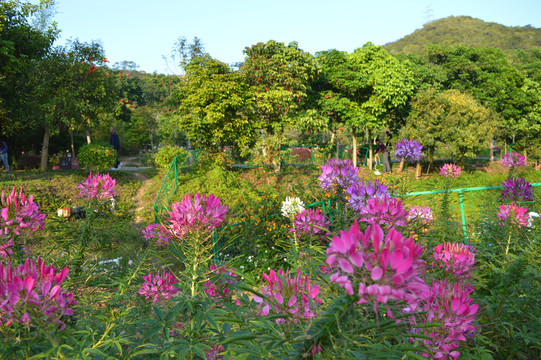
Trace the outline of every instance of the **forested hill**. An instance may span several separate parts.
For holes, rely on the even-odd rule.
[[[423,53],[428,44],[449,45],[467,45],[480,48],[483,47],[492,47],[502,49],[505,53],[510,54],[517,49],[528,49],[537,47],[541,47],[541,29],[527,25],[524,27],[510,27],[495,23],[487,22],[467,16],[453,16],[433,21],[424,25],[424,27],[401,39],[383,46],[393,54],[416,54]]]

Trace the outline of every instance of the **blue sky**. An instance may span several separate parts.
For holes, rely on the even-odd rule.
[[[513,1],[491,0],[375,0],[371,1],[357,0],[191,0],[94,0],[90,1],[72,0],[56,0],[56,14],[54,18],[61,32],[61,38],[55,43],[63,46],[68,38],[87,42],[94,40],[100,41],[111,64],[124,60],[133,61],[140,66],[139,70],[162,73],[179,73],[179,68],[171,60],[168,67],[163,57],[168,57],[177,39],[182,36],[190,40],[195,36],[201,39],[207,52],[213,57],[227,63],[239,62],[244,59],[243,49],[259,42],[265,42],[271,39],[286,43],[297,41],[300,48],[313,54],[320,50],[336,49],[350,52],[368,42],[380,45],[395,41],[423,27],[426,22],[450,16],[464,15],[509,26],[531,25],[537,28],[541,27],[541,0],[517,0]]]

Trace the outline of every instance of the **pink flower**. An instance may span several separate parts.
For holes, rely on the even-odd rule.
[[[0,324],[8,326],[12,323],[19,322],[28,327],[33,327],[41,323],[55,323],[61,331],[66,325],[61,321],[62,316],[71,316],[75,311],[70,307],[78,303],[73,299],[73,294],[64,291],[60,286],[69,273],[68,267],[58,271],[52,266],[47,266],[39,257],[36,264],[31,259],[26,259],[25,263],[14,267],[8,260],[7,264],[0,262]]]
[[[372,225],[376,224],[388,228],[396,226],[405,226],[407,223],[408,212],[404,210],[402,202],[396,198],[389,198],[386,194],[382,199],[378,198],[372,198],[367,200],[366,206],[360,208],[359,211],[360,221],[366,222]]]
[[[169,213],[170,217],[170,224],[173,234],[181,240],[187,232],[207,231],[211,231],[219,226],[223,222],[227,208],[225,205],[221,205],[220,199],[211,194],[205,195],[195,194],[192,199],[192,194],[185,194],[180,203],[177,202],[172,205],[172,211]]]
[[[432,265],[434,267],[445,268],[446,273],[450,273],[458,280],[459,280],[471,277],[470,273],[473,267],[475,260],[475,255],[468,245],[456,243],[445,243],[437,245],[434,249],[434,261]]]
[[[501,221],[500,225],[505,225],[505,223],[509,221],[512,224],[516,224],[520,228],[528,225],[528,219],[529,217],[527,213],[528,209],[517,204],[504,204],[500,206],[500,212],[496,214]]]
[[[12,234],[13,235],[20,235],[32,231],[42,230],[45,224],[44,220],[47,215],[39,213],[37,204],[33,202],[33,194],[27,200],[21,188],[17,195],[15,186],[12,191],[7,197],[2,190],[0,201],[2,208],[0,212],[0,229],[4,235]]]
[[[80,196],[89,200],[94,199],[101,200],[110,198],[114,196],[115,192],[114,188],[117,180],[111,178],[109,174],[104,174],[100,175],[99,173],[93,176],[91,172],[89,176],[83,183],[78,185],[78,188],[80,188]]]
[[[430,208],[425,206],[425,207],[412,206],[408,213],[408,221],[412,221],[419,220],[423,225],[427,224],[432,221],[433,221],[433,215]]]
[[[433,358],[438,359],[456,359],[461,354],[455,349],[459,348],[459,341],[466,341],[466,336],[471,336],[476,329],[472,324],[475,319],[475,315],[478,309],[478,304],[472,304],[472,300],[469,296],[473,289],[470,285],[467,289],[463,289],[458,283],[437,282],[433,280],[433,284],[420,309],[425,313],[421,315],[425,323],[438,323],[440,327],[419,328],[415,328],[415,320],[411,318],[411,324],[415,333],[421,333],[429,337],[422,342],[431,350]]]
[[[362,304],[373,301],[375,310],[377,303],[386,304],[389,300],[398,301],[405,301],[411,308],[415,308],[417,303],[421,296],[427,293],[429,289],[422,278],[423,270],[423,262],[420,257],[424,247],[416,245],[412,237],[407,239],[392,227],[386,235],[379,225],[370,225],[364,234],[359,231],[357,220],[348,231],[340,231],[340,236],[335,236],[327,249],[327,255],[326,264],[334,268],[335,272],[331,275],[330,280],[340,285],[350,295],[359,297],[358,303]]]
[[[440,169],[439,175],[441,175],[447,177],[459,177],[462,169],[454,164],[444,164]]]
[[[525,156],[519,153],[513,152],[511,152],[506,154],[502,157],[501,162],[504,165],[509,167],[513,167],[526,166],[526,160]]]
[[[288,269],[284,274],[283,270],[279,270],[277,274],[274,270],[270,270],[268,275],[264,273],[263,277],[269,285],[262,287],[261,292],[265,297],[265,299],[254,294],[253,298],[259,305],[259,315],[267,316],[271,313],[284,315],[284,317],[276,320],[277,325],[290,321],[297,323],[301,320],[307,320],[314,317],[318,305],[323,302],[318,296],[320,289],[316,284],[311,284],[307,276],[301,277],[300,267],[297,271],[296,277],[291,276]]]
[[[329,234],[328,230],[322,230],[327,229],[329,225],[329,221],[326,220],[324,215],[317,209],[307,209],[295,215],[293,222],[293,228],[290,229],[291,232],[299,234],[302,232],[312,237],[317,236],[326,236]]]
[[[224,266],[217,267],[215,264],[210,267],[209,275],[213,277],[206,282],[205,283],[205,293],[210,297],[216,300],[229,298],[231,294],[229,287],[237,281],[235,279],[237,275],[231,272],[231,269]]]
[[[139,290],[138,293],[145,296],[145,299],[153,298],[152,299],[154,303],[164,301],[173,297],[179,290],[178,288],[173,286],[172,284],[177,283],[177,279],[169,272],[162,271],[164,272],[162,274],[160,269],[157,274],[151,272],[147,276],[143,276],[143,280],[145,280],[145,282]]]
[[[162,246],[167,246],[171,241],[172,234],[161,224],[150,224],[142,231],[143,237],[147,240],[151,240],[155,241],[157,245]]]

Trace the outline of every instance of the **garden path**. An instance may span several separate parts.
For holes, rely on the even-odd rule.
[[[152,182],[152,179],[147,176],[144,172],[139,171],[145,169],[149,169],[152,167],[144,167],[137,156],[131,157],[119,157],[119,160],[124,164],[118,171],[130,171],[136,179],[142,182],[142,186],[138,189],[134,199],[136,203],[135,216],[134,224],[140,224],[144,221],[143,212],[148,209],[148,207],[152,206],[152,201],[147,194],[150,190]]]

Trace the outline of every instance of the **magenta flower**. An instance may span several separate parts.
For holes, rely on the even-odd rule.
[[[99,200],[108,199],[114,196],[115,192],[114,188],[117,180],[111,178],[109,174],[104,174],[100,175],[99,173],[93,176],[91,172],[88,178],[83,183],[78,185],[78,187],[80,190],[80,196],[89,200],[95,199]]]
[[[217,267],[216,265],[212,265],[208,274],[211,278],[205,282],[205,293],[210,297],[216,300],[229,298],[231,295],[230,289],[231,285],[237,282],[235,279],[237,275],[230,271],[233,270],[224,266]]]
[[[528,225],[529,216],[527,213],[528,209],[517,204],[504,204],[500,206],[500,212],[496,214],[498,218],[501,221],[500,225],[504,226],[506,222],[510,222],[512,224],[516,224],[520,228]]]
[[[350,159],[340,160],[331,159],[326,164],[322,166],[322,173],[318,178],[322,189],[329,191],[336,191],[339,189],[345,189],[359,181],[358,172],[358,168],[354,166]]]
[[[2,192],[0,200],[2,208],[0,214],[0,231],[2,231],[3,235],[19,235],[33,231],[42,230],[45,224],[44,220],[47,215],[39,213],[37,204],[33,202],[33,194],[27,200],[21,188],[17,195],[15,186],[7,197],[3,190]]]
[[[223,222],[227,208],[225,205],[221,205],[220,199],[211,194],[205,195],[195,194],[192,199],[192,194],[185,194],[180,203],[177,202],[172,205],[172,211],[169,213],[170,217],[170,224],[173,234],[181,240],[187,232],[211,231],[219,226]]]
[[[324,229],[328,229],[329,221],[325,219],[325,216],[317,209],[307,209],[295,215],[293,222],[293,228],[290,229],[291,232],[299,234],[303,233],[307,234],[312,237],[319,236],[325,236],[329,235],[329,231]]]
[[[440,169],[439,175],[447,177],[459,177],[461,173],[461,168],[454,164],[444,164]]]
[[[162,302],[173,297],[180,290],[176,287],[171,284],[177,283],[177,279],[169,272],[163,271],[163,273],[159,270],[157,274],[151,272],[147,276],[143,276],[143,279],[145,282],[139,290],[138,293],[145,296],[145,299],[153,298],[152,299],[154,303]]]
[[[511,178],[504,181],[502,185],[503,187],[502,194],[498,200],[511,202],[518,201],[533,201],[533,188],[529,182],[522,178]]]
[[[356,211],[360,211],[367,203],[368,199],[378,198],[382,199],[388,192],[388,187],[377,180],[371,181],[367,182],[367,181],[358,182],[348,187],[346,190],[348,198],[348,202],[351,208]]]
[[[408,212],[408,221],[414,221],[419,220],[424,225],[429,223],[433,221],[433,215],[430,208],[425,206],[425,207],[412,206],[410,210]]]
[[[407,225],[408,212],[404,210],[402,202],[396,198],[390,198],[386,195],[382,198],[373,198],[368,200],[366,206],[360,208],[359,215],[361,221],[369,223],[371,225],[376,225],[385,226],[387,229],[396,226],[403,226]]]
[[[453,275],[458,280],[462,280],[466,278],[471,277],[470,273],[473,267],[475,260],[475,255],[472,249],[467,245],[456,243],[445,243],[437,245],[434,249],[434,261],[432,264],[433,267],[445,268],[445,272]]]
[[[58,271],[52,266],[47,266],[39,257],[36,264],[31,259],[26,259],[25,263],[15,267],[8,261],[6,265],[0,261],[0,325],[8,326],[18,321],[28,327],[34,327],[38,324],[52,323],[58,326],[61,331],[65,328],[65,324],[60,320],[64,316],[73,315],[74,311],[71,306],[78,304],[73,298],[73,294],[64,291],[60,286],[69,273],[68,267]]]
[[[510,152],[510,153],[505,154],[502,158],[500,162],[505,166],[511,167],[515,167],[526,166],[526,160],[525,156],[519,153],[514,152]]]
[[[205,353],[205,358],[208,360],[223,360],[226,356],[221,354],[225,352],[225,350],[222,345],[212,345]]]
[[[170,336],[175,337],[180,336],[182,332],[181,331],[184,326],[184,324],[180,322],[175,322],[171,328],[169,334],[170,332]]]
[[[274,270],[270,270],[269,275],[263,274],[264,279],[268,282],[268,286],[264,286],[260,291],[265,297],[264,299],[254,294],[253,299],[258,303],[261,310],[258,314],[266,317],[271,312],[277,314],[283,314],[285,318],[278,318],[275,323],[280,324],[290,321],[297,323],[301,320],[307,320],[314,317],[318,305],[323,302],[318,296],[320,289],[316,284],[311,284],[307,276],[301,277],[300,267],[294,277],[286,270],[285,274],[282,269],[278,271],[278,275]]]
[[[170,244],[172,236],[170,232],[161,224],[150,224],[142,231],[144,239],[154,241],[157,245],[161,246],[165,246]]]
[[[415,321],[411,320],[414,333],[421,333],[429,337],[422,342],[430,349],[433,358],[438,359],[457,359],[460,354],[456,349],[459,348],[459,341],[466,341],[466,336],[472,336],[476,328],[472,324],[475,319],[475,315],[478,309],[478,304],[472,304],[472,300],[469,296],[473,289],[471,286],[464,290],[458,283],[436,282],[434,280],[429,294],[424,300],[421,310],[425,312],[422,316],[425,323],[439,323],[440,327],[415,328]],[[429,354],[422,354],[426,356]]]
[[[396,144],[395,157],[401,161],[402,159],[411,163],[421,160],[422,156],[422,150],[423,146],[416,140],[409,140],[404,138]]]
[[[359,231],[357,220],[348,231],[340,231],[340,236],[335,236],[327,249],[327,255],[326,264],[334,268],[336,272],[330,276],[330,280],[340,285],[350,295],[359,297],[358,303],[363,304],[372,301],[376,310],[377,303],[385,304],[390,300],[406,302],[410,308],[415,309],[419,299],[429,291],[429,287],[425,283],[422,277],[424,269],[421,255],[424,247],[416,245],[412,237],[407,239],[399,232],[394,229],[390,229],[385,237],[384,230],[378,225],[369,226],[364,234]]]

